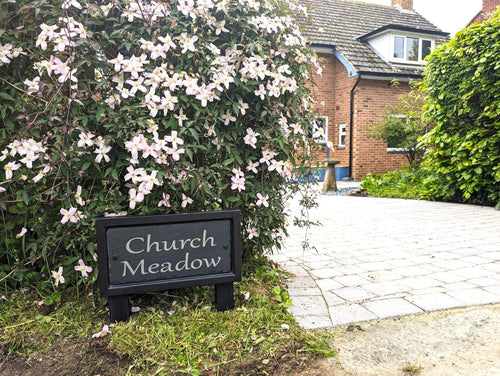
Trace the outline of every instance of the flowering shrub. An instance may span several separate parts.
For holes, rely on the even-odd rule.
[[[78,284],[95,280],[95,241],[94,218],[98,216],[139,215],[239,208],[242,213],[244,258],[278,247],[283,239],[286,217],[286,197],[300,185],[284,183],[291,178],[292,167],[304,165],[313,146],[307,134],[321,135],[308,125],[313,124],[312,101],[306,85],[316,64],[314,55],[308,48],[292,15],[305,16],[305,9],[289,0],[180,0],[171,2],[140,0],[10,0],[0,5],[0,96],[1,103],[0,158],[0,278],[9,288],[37,283],[40,288],[71,282]]]

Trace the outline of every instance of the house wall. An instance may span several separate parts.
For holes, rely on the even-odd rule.
[[[355,179],[360,179],[369,173],[383,173],[401,168],[407,163],[406,159],[402,153],[388,153],[386,143],[380,140],[374,139],[370,136],[371,132],[368,128],[380,120],[383,112],[389,104],[396,105],[401,94],[408,92],[410,89],[408,83],[402,83],[397,87],[392,86],[390,81],[374,80],[362,79],[356,89],[354,99],[353,161],[353,170],[352,174]]]
[[[335,116],[335,98],[336,92],[332,83],[335,82],[335,70],[334,63],[335,59],[333,54],[318,54],[320,66],[322,67],[323,71],[321,76],[316,74],[314,76],[315,85],[311,89],[313,95],[315,99],[315,110],[320,114],[328,117],[328,139],[332,141],[332,136],[335,131],[334,122]],[[325,146],[319,150],[316,155],[316,160],[321,162],[323,160],[327,158],[327,150]],[[331,154],[330,157],[334,157]]]
[[[483,0],[483,4],[482,9],[471,21],[470,24],[477,23],[481,23],[488,19],[491,15],[496,9],[497,6],[500,6],[500,0]]]
[[[340,160],[339,167],[348,167],[349,163],[349,125],[350,97],[350,90],[356,81],[356,78],[348,78],[347,70],[345,68],[333,54],[326,54],[318,53],[323,72],[322,76],[316,75],[314,77],[315,85],[312,90],[313,95],[316,101],[316,109],[322,116],[328,116],[329,122],[328,139],[333,142],[334,148],[334,152],[330,154],[330,157]],[[346,144],[344,147],[339,147],[339,127],[342,123],[347,125]],[[316,156],[319,161],[327,157],[325,148],[322,155]]]
[[[399,95],[410,90],[408,84],[402,82],[399,87],[392,87],[388,81],[361,79],[354,92],[352,176],[355,180],[359,180],[369,173],[382,173],[400,168],[407,163],[402,153],[388,153],[386,144],[382,141],[371,138],[367,127],[380,120],[381,115],[388,104],[396,105]],[[346,69],[338,59],[332,54],[319,54],[323,71],[322,76],[314,75],[315,86],[311,89],[316,100],[316,109],[320,114],[329,118],[328,139],[334,143],[335,150],[329,157],[340,160],[339,167],[349,167],[350,119],[350,94],[357,81],[357,77],[349,78]],[[338,147],[340,124],[347,124],[346,133],[345,147]],[[317,160],[321,161],[326,158],[326,147],[317,154]]]

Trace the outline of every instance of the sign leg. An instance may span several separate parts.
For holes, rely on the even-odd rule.
[[[110,316],[110,321],[113,323],[119,321],[126,321],[129,319],[130,309],[128,295],[119,295],[117,296],[109,296],[108,301]]]
[[[223,311],[234,308],[233,285],[233,283],[226,283],[222,284],[215,284],[215,297],[216,309],[219,311]]]

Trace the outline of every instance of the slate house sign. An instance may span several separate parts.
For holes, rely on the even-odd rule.
[[[234,308],[233,291],[233,282],[241,281],[241,257],[240,212],[236,210],[166,215],[110,217],[96,219],[99,272],[99,284],[101,295],[108,297],[111,321],[126,321],[129,316],[129,306],[128,295],[147,292],[202,285],[215,285],[216,305],[218,311]]]

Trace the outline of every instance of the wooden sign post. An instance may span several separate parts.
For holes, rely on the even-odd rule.
[[[216,308],[220,311],[234,308],[233,283],[241,280],[241,245],[240,212],[236,210],[149,216],[132,216],[96,218],[99,273],[99,283],[101,295],[108,297],[111,321],[126,321],[129,317],[129,304],[128,295],[132,294],[202,285],[215,285]]]

